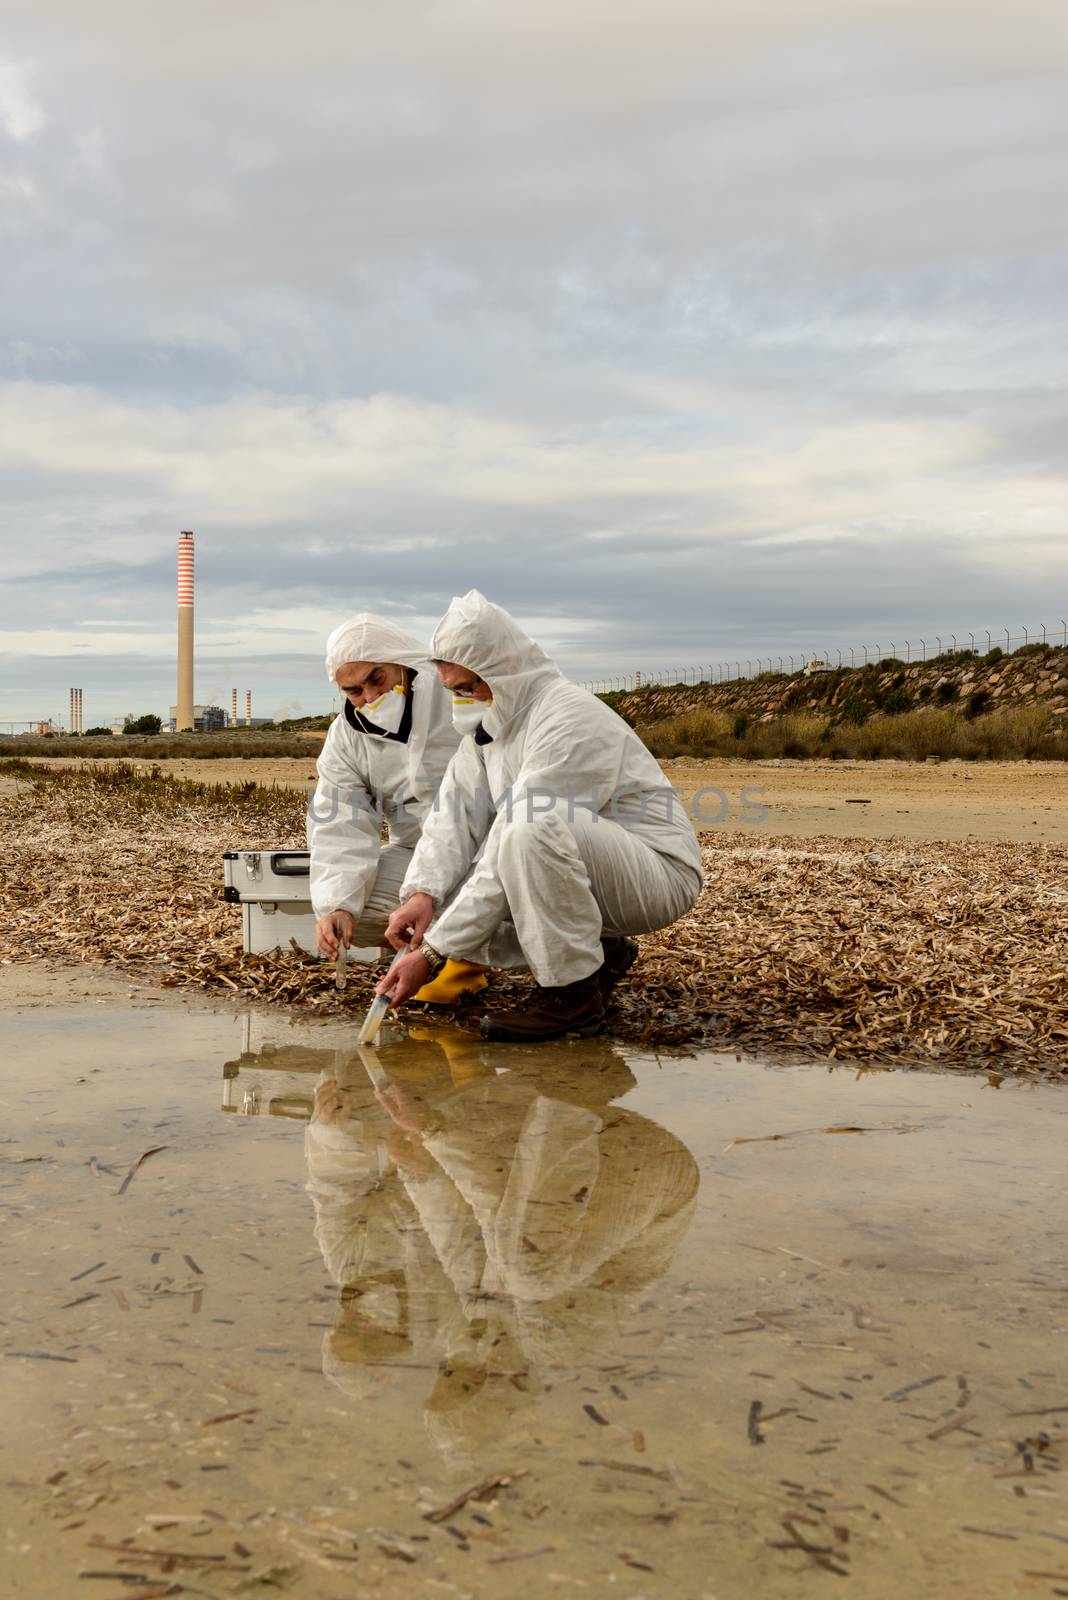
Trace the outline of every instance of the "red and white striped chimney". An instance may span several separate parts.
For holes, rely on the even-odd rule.
[[[252,724],[251,694],[251,690],[246,690],[245,705],[245,725],[250,728]]]
[[[231,723],[231,727],[236,727],[238,724],[238,691],[236,687],[232,689]]]
[[[177,611],[178,641],[176,731],[192,731],[194,724],[194,537],[192,532],[184,531],[179,534],[178,543]]]

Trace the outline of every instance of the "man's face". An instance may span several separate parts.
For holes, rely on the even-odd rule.
[[[406,668],[392,663],[350,662],[342,664],[335,673],[335,680],[342,692],[353,706],[357,709],[377,699],[388,690],[404,683]]]
[[[469,669],[455,664],[435,662],[440,681],[458,697],[471,698],[483,702],[489,702],[493,699],[491,687],[480,677]]]

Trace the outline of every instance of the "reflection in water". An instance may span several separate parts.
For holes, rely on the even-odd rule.
[[[323,1371],[352,1398],[365,1396],[385,1365],[427,1371],[423,1418],[444,1454],[462,1459],[509,1433],[566,1371],[616,1348],[637,1294],[665,1272],[693,1216],[699,1178],[692,1154],[664,1128],[611,1102],[635,1083],[621,1055],[599,1040],[560,1053],[486,1046],[454,1035],[423,1032],[406,1045],[375,1052],[341,1053],[316,1087],[306,1149],[317,1240],[340,1293],[335,1325],[324,1338]],[[376,1096],[368,1070],[388,1077]]]

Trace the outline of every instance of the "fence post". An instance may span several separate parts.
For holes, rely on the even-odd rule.
[[[910,661],[910,642],[906,638],[905,642],[906,650],[906,659],[907,665]]]
[[[926,645],[925,641],[921,638],[919,642],[921,643],[922,653],[922,659],[925,663],[926,659]]]
[[[1011,653],[1010,646],[1011,644],[1010,633],[1007,628],[1004,630],[1006,639],[1006,654]]]
[[[942,642],[940,636],[935,635],[938,648],[938,655],[942,655]]]
[[[1044,646],[1047,643],[1046,634],[1046,628],[1044,624],[1041,626],[1042,638],[1042,642]]]
[[[1024,642],[1025,646],[1029,643],[1028,630],[1024,624],[1023,629]]]

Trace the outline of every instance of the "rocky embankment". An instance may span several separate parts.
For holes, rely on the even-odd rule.
[[[1068,728],[1068,648],[1031,646],[1008,656],[995,651],[983,656],[964,651],[911,665],[889,659],[865,667],[840,669],[812,674],[764,674],[760,678],[726,683],[647,687],[608,697],[615,708],[631,722],[649,723],[701,707],[733,714],[745,713],[753,722],[770,721],[791,713],[811,713],[837,719],[852,709],[871,715],[952,706],[970,716],[1031,705],[1048,707],[1053,728]]]

